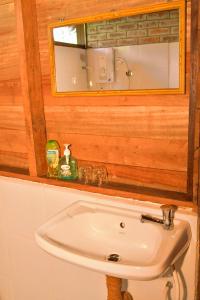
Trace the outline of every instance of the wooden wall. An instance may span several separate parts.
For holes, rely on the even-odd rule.
[[[26,142],[26,137],[22,99],[21,84],[20,82],[19,57],[17,42],[15,12],[13,0],[1,0],[0,3],[0,165],[5,165],[20,168],[28,169],[28,162]]]
[[[61,145],[65,143],[71,143],[74,156],[83,161],[87,160],[94,164],[107,163],[110,181],[141,185],[163,189],[186,192],[187,178],[188,117],[189,87],[188,80],[186,95],[128,96],[102,97],[51,97],[49,53],[47,34],[47,27],[49,23],[57,21],[61,18],[68,19],[127,8],[149,3],[149,1],[136,0],[122,1],[112,1],[74,0],[70,1],[62,0],[53,1],[49,0],[36,0],[37,7],[40,49],[45,107],[45,113],[48,138],[57,139]],[[190,11],[190,4],[188,4],[187,49],[187,79],[189,79],[189,37],[190,27],[189,23]]]
[[[108,0],[104,1],[84,0],[36,0],[37,10],[39,42],[42,74],[43,93],[45,105],[45,114],[48,139],[57,139],[61,145],[65,143],[71,143],[74,156],[78,158],[81,162],[88,161],[94,164],[106,164],[109,174],[109,179],[114,182],[119,182],[175,191],[186,192],[187,184],[187,166],[189,97],[190,31],[190,2],[188,2],[187,15],[186,77],[187,81],[186,95],[166,95],[87,97],[52,97],[51,92],[48,35],[47,27],[49,23],[57,21],[61,18],[69,19],[73,18],[149,4],[150,0],[137,0],[121,1]],[[26,139],[19,65],[19,54],[17,48],[15,17],[13,0],[0,0],[0,103],[0,165],[9,165],[15,167],[28,168],[28,161]],[[159,0],[150,2],[160,3],[164,1]]]

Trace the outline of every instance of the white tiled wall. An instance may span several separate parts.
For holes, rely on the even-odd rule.
[[[99,73],[100,77],[100,70],[102,66],[93,61],[98,61],[98,55],[105,55],[106,59],[104,67],[104,71],[110,80],[102,82],[101,87],[103,89],[125,90],[128,89],[154,89],[177,88],[179,87],[179,42],[174,42],[172,43],[160,43],[140,45],[125,46],[110,48],[88,49],[87,53],[89,69],[88,75],[89,81],[94,84],[89,89],[95,90],[100,88],[99,82],[97,79]],[[133,72],[132,76],[128,77],[125,73],[129,70]]]
[[[75,48],[62,46],[55,46],[55,53],[56,75],[56,80],[57,92],[74,91],[88,90],[87,89],[87,80],[86,71],[81,67],[86,64],[84,60],[84,59],[86,55],[86,50],[84,49]]]
[[[100,195],[63,188],[58,188],[30,182],[8,178],[0,177],[0,300],[107,300],[107,293],[104,275],[67,263],[48,254],[39,248],[36,244],[34,238],[34,231],[51,216],[73,202],[79,200],[95,201],[101,199],[104,201],[113,201],[113,197],[108,197]],[[133,296],[133,300],[166,300],[163,293],[167,278],[161,278],[156,280],[148,282],[140,282],[128,281],[128,290]],[[194,300],[194,296],[195,278],[194,279],[196,253],[194,250],[196,246],[196,217],[191,211],[189,218],[193,233],[192,247],[190,248],[181,268],[187,288],[185,293],[184,300]],[[114,201],[123,205],[130,203],[135,206],[134,200],[115,198]]]

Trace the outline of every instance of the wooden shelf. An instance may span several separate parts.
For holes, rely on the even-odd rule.
[[[141,200],[144,201],[148,201],[160,203],[172,203],[181,206],[196,208],[196,205],[189,200],[187,194],[177,192],[160,190],[146,187],[114,183],[112,182],[108,184],[104,185],[100,187],[93,185],[87,185],[79,182],[78,180],[74,181],[67,181],[52,179],[46,177],[30,176],[28,170],[24,169],[13,168],[5,166],[0,166],[0,176],[11,177],[45,184],[50,185],[68,188],[95,193],[103,194],[106,195],[122,197]]]

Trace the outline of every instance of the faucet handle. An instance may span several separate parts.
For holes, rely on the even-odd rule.
[[[162,209],[163,217],[164,226],[167,228],[173,228],[173,221],[175,213],[176,209],[177,211],[177,206],[175,205],[171,205],[165,204],[167,205],[162,205],[160,208]]]
[[[176,210],[177,210],[177,206],[175,205],[169,204],[165,204],[167,205],[161,205],[161,207],[159,207],[163,210],[162,211],[167,213],[168,212],[172,212],[170,213],[174,215]]]
[[[171,211],[175,212],[177,210],[177,206],[172,204],[164,204],[166,205],[161,205],[161,207],[159,207],[163,210],[161,211]]]

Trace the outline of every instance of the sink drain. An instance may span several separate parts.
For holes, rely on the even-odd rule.
[[[107,259],[108,261],[117,262],[120,260],[120,256],[117,254],[111,254],[107,256]]]

